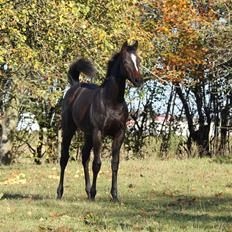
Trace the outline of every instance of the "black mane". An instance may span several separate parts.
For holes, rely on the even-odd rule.
[[[110,76],[110,71],[111,73],[114,64],[117,59],[119,58],[120,54],[121,53],[115,53],[108,62],[107,69],[107,71],[106,78]]]
[[[104,86],[107,81],[110,77],[111,76],[111,72],[113,68],[114,63],[117,61],[120,55],[120,52],[116,53],[115,53],[108,62],[107,67],[106,77],[105,78],[101,86]]]

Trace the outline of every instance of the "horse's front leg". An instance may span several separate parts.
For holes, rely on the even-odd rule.
[[[112,182],[111,193],[113,201],[117,201],[118,200],[117,193],[117,178],[119,163],[119,159],[120,149],[122,144],[124,140],[125,131],[123,130],[120,131],[120,132],[116,134],[117,135],[113,138],[112,149],[112,159],[111,163],[112,173]]]
[[[95,199],[96,191],[96,185],[97,177],[101,167],[101,160],[100,153],[102,141],[102,134],[100,130],[95,130],[97,131],[94,131],[92,139],[93,139],[93,149],[94,157],[92,165],[93,175],[93,179],[92,186],[90,191],[91,199],[93,200]]]

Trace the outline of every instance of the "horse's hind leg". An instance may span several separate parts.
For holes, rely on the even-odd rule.
[[[90,136],[86,135],[85,138],[84,145],[82,149],[82,162],[84,170],[85,180],[85,188],[88,198],[91,199],[90,190],[91,186],[90,182],[89,169],[89,159],[91,150],[93,146],[92,140],[92,136]]]
[[[69,156],[69,148],[71,141],[76,129],[74,126],[71,130],[71,128],[66,127],[66,128],[63,129],[63,135],[61,147],[61,151],[60,166],[61,170],[60,177],[59,185],[57,189],[57,199],[61,199],[61,198],[63,194],[63,190],[64,174],[66,166],[68,162]]]
[[[93,174],[93,179],[92,186],[90,191],[91,199],[93,200],[95,199],[96,191],[96,185],[97,177],[101,167],[101,161],[100,152],[102,141],[102,135],[100,131],[95,131],[92,138],[93,138],[93,146],[94,158],[92,166]]]

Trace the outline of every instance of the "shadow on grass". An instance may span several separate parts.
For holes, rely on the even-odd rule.
[[[220,196],[205,197],[193,196],[190,195],[186,196],[183,195],[179,196],[168,196],[160,192],[153,192],[151,193],[144,193],[142,197],[137,199],[135,198],[131,198],[125,199],[124,203],[128,209],[129,208],[133,215],[140,213],[146,215],[146,217],[154,218],[159,221],[168,220],[183,223],[190,222],[200,222],[208,224],[213,222],[228,223],[228,225],[232,223],[232,196],[228,195]],[[121,213],[118,217],[122,217]],[[116,214],[111,216],[117,216]]]
[[[54,199],[48,196],[44,196],[37,194],[28,194],[12,193],[4,193],[2,197],[1,196],[1,200],[7,199],[8,200],[20,200],[29,199],[37,201],[38,200],[47,200]]]
[[[74,202],[89,202],[89,203],[93,202],[98,202],[98,200],[94,201],[88,200],[87,196],[75,197],[77,196],[68,196],[64,195],[61,200],[56,198],[56,194],[54,192],[54,196],[43,195],[41,194],[22,193],[10,193],[6,192],[1,196],[0,201],[3,200],[27,200],[27,199],[36,201],[45,200],[55,200],[58,202],[62,201],[63,202],[73,203]],[[107,200],[105,199],[100,201],[104,202],[108,203],[107,202]],[[108,201],[109,203],[110,201],[110,200]]]
[[[218,227],[228,228],[231,227],[232,219],[232,196],[228,195],[217,197],[200,197],[188,195],[188,196],[180,195],[182,196],[167,196],[160,192],[155,192],[151,193],[145,193],[139,197],[125,197],[122,202],[118,204],[112,203],[111,208],[107,202],[107,198],[96,199],[96,202],[104,206],[107,213],[107,217],[112,218],[118,222],[125,222],[129,228],[131,227],[143,218],[146,220],[156,221],[162,224],[176,224],[184,226],[196,224],[199,228],[210,229]],[[101,215],[103,206],[99,211],[98,208],[94,215]]]
[[[146,206],[146,208],[152,207],[150,206],[152,205],[156,205],[164,207],[168,209],[191,209],[193,208],[197,210],[206,211],[216,211],[220,210],[225,211],[232,208],[232,197],[231,195],[219,193],[218,195],[206,197],[202,196],[192,195],[169,195],[162,192],[154,191],[150,191],[152,192],[145,192],[141,197],[136,200],[135,198],[130,198],[127,200],[128,204],[134,207],[138,208]]]
[[[132,229],[136,223],[141,222],[141,229],[146,228],[146,223],[144,224],[143,220],[157,221],[160,225],[167,224],[171,224],[180,226],[197,225],[198,228],[206,229],[209,231],[213,228],[215,232],[215,227],[230,228],[232,221],[232,196],[228,195],[212,196],[208,197],[188,195],[170,196],[160,192],[151,191],[151,192],[142,192],[139,197],[135,195],[130,196],[126,194],[120,203],[112,203],[108,197],[102,197],[99,193],[93,205],[90,201],[89,206],[86,210],[86,205],[82,204],[89,201],[82,195],[77,198],[64,197],[61,201],[69,203],[65,205],[65,210],[75,217],[81,217],[77,214],[87,214],[83,218],[85,224],[89,225],[93,225],[100,228],[107,228],[109,222],[112,228],[119,226],[123,229]],[[55,198],[49,196],[36,194],[5,193],[1,199],[16,200],[20,200],[29,199],[36,202],[42,200],[54,200]],[[64,210],[64,205],[58,206],[55,201],[46,205],[39,202],[40,207],[46,207],[53,208],[60,207],[60,210]]]
[[[119,226],[123,231],[124,229],[133,230],[137,225],[140,230],[148,230],[153,231],[154,228],[160,227],[161,232],[168,229],[164,225],[175,226],[175,228],[181,228],[196,227],[196,228],[208,231],[227,231],[232,225],[232,204],[231,206],[232,196],[227,195],[218,197],[204,197],[187,195],[189,196],[180,195],[182,196],[168,196],[160,192],[146,192],[137,197],[132,197],[127,195],[120,203],[111,203],[107,197],[97,197],[96,200],[97,207],[92,208],[91,205],[88,210],[92,216],[88,219],[88,223],[97,227],[100,228],[104,225],[105,230],[109,224],[104,221],[107,216],[109,221],[114,222],[115,227]],[[78,210],[80,206],[74,206],[74,210]]]

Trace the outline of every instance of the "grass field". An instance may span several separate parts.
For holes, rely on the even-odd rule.
[[[0,231],[55,231],[59,232],[80,231],[181,231],[189,232],[196,231],[223,231],[232,232],[232,164],[219,164],[206,159],[176,160],[175,159],[163,161],[150,158],[145,160],[122,160],[120,166],[118,186],[119,191],[120,203],[111,203],[109,194],[111,181],[110,160],[103,160],[102,168],[98,180],[96,202],[89,202],[86,198],[84,187],[84,180],[82,167],[80,163],[70,162],[66,170],[64,195],[62,200],[55,200],[56,189],[58,184],[59,166],[48,164],[39,166],[28,164],[17,164],[6,167],[0,167]]]

